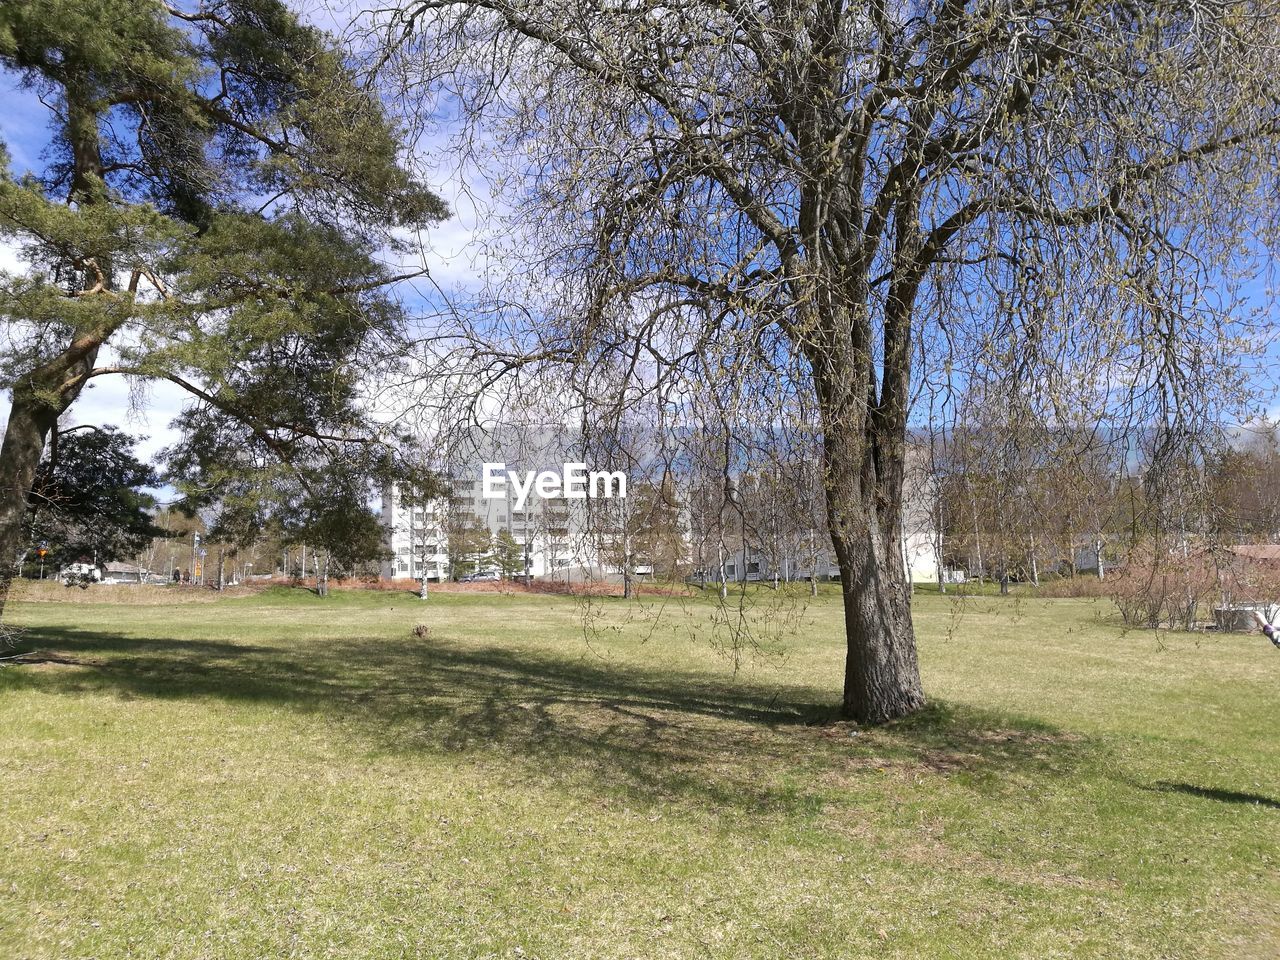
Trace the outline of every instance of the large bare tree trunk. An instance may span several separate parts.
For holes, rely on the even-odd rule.
[[[924,705],[913,630],[908,589],[901,558],[893,541],[885,542],[880,535],[872,513],[865,505],[851,499],[845,500],[843,529],[832,534],[841,574],[847,645],[843,698],[843,714],[862,723],[879,723],[912,713]]]
[[[842,709],[844,715],[861,723],[880,723],[915,712],[926,704],[920,678],[910,606],[910,596],[900,545],[902,495],[901,441],[889,441],[882,457],[873,456],[864,437],[829,428],[824,440],[828,506],[833,544],[841,572],[847,647]],[[878,475],[876,461],[883,463],[882,475]]]

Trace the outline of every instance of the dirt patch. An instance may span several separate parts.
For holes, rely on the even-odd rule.
[[[152,606],[180,603],[207,603],[230,598],[251,596],[261,592],[270,584],[265,582],[239,585],[219,591],[214,588],[186,585],[126,584],[96,584],[83,588],[76,586],[68,587],[55,580],[32,581],[14,581],[10,598],[14,601],[36,603],[106,604]]]
[[[1066,732],[1034,731],[1012,729],[972,730],[968,735],[973,741],[989,745],[1010,744],[1024,745],[1033,744],[1049,745],[1081,742],[1084,738],[1077,734]]]
[[[890,727],[865,730],[852,723],[842,721],[808,728],[814,738],[848,750],[825,776],[826,782],[831,786],[846,787],[854,779],[870,773],[888,774],[909,781],[925,776],[943,776],[1013,765],[1050,763],[1054,749],[1080,743],[1084,738],[1072,733],[1001,728],[957,730],[953,735],[934,742],[912,739]]]
[[[1234,901],[1229,914],[1236,918],[1232,934],[1227,936],[1219,948],[1221,952],[1209,955],[1228,957],[1238,960],[1271,960],[1280,955],[1280,912],[1274,904],[1258,898],[1242,901],[1238,898],[1229,898]]]
[[[228,587],[220,591],[211,586],[156,584],[95,584],[82,588],[77,586],[67,587],[57,580],[13,582],[11,597],[13,601],[87,604],[156,605],[207,602],[255,595],[273,587],[316,589],[315,578],[290,578],[276,577]],[[513,581],[462,583],[447,582],[429,584],[429,592],[456,594],[519,594],[597,596],[622,596],[622,585],[604,582],[535,581],[529,584]],[[365,578],[335,579],[328,581],[333,589],[416,593],[420,585],[418,580]],[[644,596],[688,596],[696,594],[696,589],[683,584],[651,584],[635,584],[636,594]]]
[[[953,752],[938,750],[924,750],[910,757],[893,757],[877,754],[862,754],[844,758],[839,769],[830,771],[824,779],[830,785],[840,787],[848,785],[851,778],[871,773],[889,774],[906,780],[913,780],[922,775],[951,775],[962,771],[976,769],[984,765],[984,758],[980,754]]]
[[[73,657],[53,651],[42,651],[38,650],[0,658],[0,665],[16,665],[42,667],[60,667],[64,666],[79,667],[98,667],[102,665],[103,661],[90,658],[81,658]]]
[[[528,584],[517,581],[458,583],[453,582],[429,583],[429,592],[457,593],[579,595],[588,596],[622,596],[623,590],[621,584],[602,582],[574,582],[535,580]],[[419,581],[407,579],[341,581],[342,588],[415,592],[419,589]],[[695,589],[683,584],[641,584],[635,584],[636,594],[650,596],[684,596],[697,594]]]

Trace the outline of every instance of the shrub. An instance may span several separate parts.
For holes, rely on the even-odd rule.
[[[1181,547],[1171,550],[1149,542],[1137,546],[1131,550],[1125,564],[1112,572],[1104,583],[1126,624],[1156,628],[1164,626],[1194,629],[1201,604],[1219,594],[1222,588],[1221,565],[1212,550],[1201,546],[1188,550]]]
[[[1051,579],[1042,578],[1040,585],[1036,589],[1036,596],[1055,598],[1083,598],[1112,597],[1112,580],[1114,572],[1108,571],[1105,579],[1099,579],[1093,572],[1070,577],[1055,577]]]

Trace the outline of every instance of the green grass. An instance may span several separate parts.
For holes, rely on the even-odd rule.
[[[1277,957],[1280,942],[1280,655],[1258,638],[1122,632],[1103,601],[917,597],[916,619],[930,710],[911,721],[862,732],[829,721],[842,665],[838,600],[770,604],[764,591],[749,593],[754,643],[736,650],[711,601],[595,601],[588,612],[572,598],[437,593],[425,605],[403,595],[348,593],[323,601],[302,592],[189,605],[16,603],[9,613],[32,647],[75,661],[0,668],[0,957],[419,958]]]

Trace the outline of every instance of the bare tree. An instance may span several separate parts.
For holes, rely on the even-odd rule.
[[[1185,436],[1241,399],[1233,372],[1244,324],[1230,295],[1264,232],[1275,182],[1277,5],[1273,0],[938,0],[908,4],[739,0],[660,5],[599,0],[420,0],[384,13],[385,65],[416,89],[453,96],[464,125],[459,145],[480,162],[505,166],[513,270],[458,341],[477,352],[478,390],[506,370],[566,363],[580,389],[604,408],[622,406],[639,392],[732,379],[766,389],[809,390],[820,417],[830,532],[841,571],[847,641],[843,710],[858,721],[877,722],[910,713],[924,704],[900,545],[904,457],[915,381],[955,391],[997,354],[1016,359],[1020,377],[1040,384],[1045,405],[1092,406],[1120,428],[1134,418],[1177,425],[1167,436]]]

